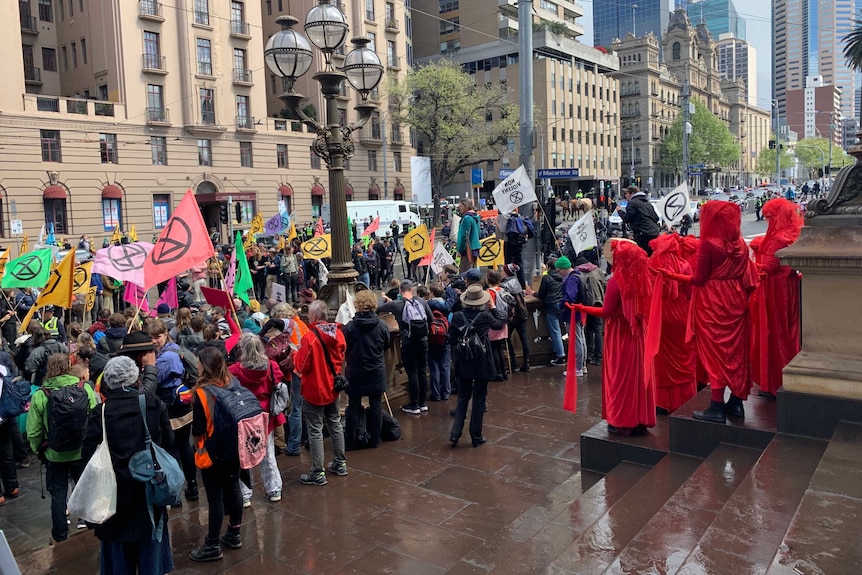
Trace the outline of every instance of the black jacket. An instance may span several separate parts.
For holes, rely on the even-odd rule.
[[[394,315],[398,323],[400,331],[402,343],[405,343],[407,336],[407,326],[402,319],[405,302],[402,298],[381,304],[378,308],[378,313],[384,313],[388,312]],[[414,298],[421,302],[426,314],[426,319],[428,326],[428,330],[430,333],[430,324],[433,318],[433,315],[430,308],[425,300],[414,295]]]
[[[552,269],[542,278],[539,289],[536,293],[536,297],[543,301],[546,313],[560,314],[560,304],[563,298],[562,282],[562,278],[556,269]]]
[[[495,374],[497,369],[492,356],[490,342],[488,338],[488,329],[502,329],[506,318],[502,317],[497,308],[487,311],[479,311],[474,308],[465,308],[465,310],[454,314],[450,326],[448,337],[453,353],[453,364],[459,377],[480,380],[488,380],[490,374]],[[457,357],[457,342],[463,330],[472,319],[476,318],[471,329],[484,341],[487,352],[480,361],[470,363],[462,361]]]
[[[657,214],[645,195],[638,194],[631,197],[628,202],[627,207],[620,214],[621,219],[631,227],[634,237],[637,242],[639,238],[655,238],[660,234],[659,219]]]
[[[104,408],[109,448],[117,482],[117,513],[103,524],[95,526],[95,534],[100,540],[128,542],[148,541],[152,536],[152,529],[146,502],[145,485],[132,478],[128,468],[128,461],[134,453],[143,449],[145,445],[144,427],[140,412],[137,390],[111,390],[103,385],[101,390],[107,399],[90,413],[85,430],[82,454],[82,460],[87,463],[102,440],[102,412]],[[153,441],[164,448],[173,443],[173,435],[165,406],[156,396],[146,395],[147,424]],[[167,510],[156,507],[154,511],[157,519]]]
[[[127,327],[110,327],[105,332],[105,337],[100,340],[97,345],[97,349],[111,356],[115,355],[121,348],[123,340],[127,333]]]
[[[379,395],[386,391],[387,384],[384,354],[389,345],[390,337],[388,326],[372,311],[357,312],[352,321],[345,326],[343,330],[347,346],[345,358],[346,364],[345,374],[350,384],[347,392],[349,396],[360,396]]]

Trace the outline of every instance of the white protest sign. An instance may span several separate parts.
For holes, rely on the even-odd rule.
[[[597,247],[597,240],[592,212],[588,211],[585,215],[578,219],[571,227],[568,232],[574,249],[575,254]]]
[[[685,215],[690,215],[692,211],[689,198],[687,183],[683,183],[661,199],[655,204],[658,215],[669,228],[680,223]]]
[[[521,206],[537,200],[533,185],[523,165],[522,165],[495,188],[493,194],[498,210],[502,213],[509,213]]]
[[[286,300],[286,290],[285,286],[278,283],[272,283],[272,290],[271,294],[273,299],[275,299],[277,303],[284,303]]]
[[[430,265],[435,274],[439,274],[445,265],[454,264],[454,260],[450,254],[446,250],[442,243],[436,243],[432,256],[431,264]]]

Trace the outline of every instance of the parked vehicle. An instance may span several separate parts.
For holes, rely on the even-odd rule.
[[[353,221],[361,222],[366,218],[370,222],[380,215],[380,235],[385,235],[389,230],[389,226],[394,219],[399,225],[401,234],[407,233],[408,225],[418,226],[421,222],[418,204],[403,201],[389,200],[369,200],[365,201],[346,201],[348,217]]]

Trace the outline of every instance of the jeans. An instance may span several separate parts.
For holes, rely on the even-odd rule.
[[[450,384],[450,375],[451,353],[450,346],[447,344],[441,347],[429,347],[428,359],[428,363],[430,374],[430,392],[431,398],[436,400],[447,399],[451,393]]]
[[[0,480],[2,480],[2,489],[0,489],[0,495],[8,494],[19,487],[16,465],[13,455],[13,435],[16,434],[20,435],[15,418],[10,418],[0,423]]]
[[[363,283],[364,284],[370,288],[372,287],[370,283],[370,276],[368,272],[363,273],[359,274],[356,281],[359,283]]]
[[[428,381],[427,375],[428,357],[428,341],[427,339],[420,341],[401,341],[401,359],[407,373],[408,379],[409,407],[425,406]]]
[[[462,377],[460,381],[457,407],[454,422],[450,434],[450,440],[458,440],[461,436],[466,417],[468,404],[472,398],[472,408],[469,429],[470,436],[474,445],[482,439],[482,430],[488,386],[488,381]]]
[[[558,313],[553,313],[546,310],[546,320],[551,338],[552,345],[554,354],[556,358],[561,358],[566,356],[562,340],[562,336],[560,324],[560,317]]]
[[[52,538],[56,543],[68,539],[68,528],[66,515],[68,490],[70,478],[75,481],[79,479],[83,471],[85,464],[82,459],[68,462],[58,462],[46,461],[46,485],[51,498],[52,528],[51,532]]]
[[[190,423],[185,426],[178,429],[174,430],[174,442],[169,447],[168,451],[181,465],[186,481],[189,483],[196,480],[197,474],[197,468],[194,461],[194,452],[190,442],[190,437],[192,425]]]
[[[584,371],[586,364],[586,341],[584,327],[580,322],[577,322],[575,326],[575,335],[576,363],[575,363],[577,371]]]
[[[207,539],[212,540],[217,540],[221,532],[221,528],[225,514],[229,514],[229,526],[239,526],[242,522],[242,497],[240,487],[240,471],[238,463],[230,466],[220,462],[214,462],[210,468],[201,470],[202,480],[206,493],[208,505],[208,528]]]
[[[344,452],[344,435],[338,405],[338,398],[333,402],[324,406],[316,406],[304,401],[303,408],[303,414],[308,430],[308,438],[312,461],[311,473],[324,472],[324,448],[322,431],[325,424],[332,441],[333,449],[333,458],[336,463],[346,463],[346,458]]]
[[[298,453],[301,447],[303,398],[300,391],[301,385],[301,377],[295,373],[293,373],[290,388],[291,403],[290,410],[288,417],[289,434],[287,440],[287,451],[293,453]]]
[[[517,324],[509,324],[509,333],[507,343],[510,357],[511,357],[514,365],[515,359],[515,350],[512,341],[512,336],[516,330],[521,343],[522,351],[522,365],[528,364],[530,351],[529,346],[529,342],[527,334],[527,322],[522,322]]]
[[[282,490],[282,478],[276,460],[274,438],[274,433],[270,431],[268,438],[266,455],[259,465],[260,470],[266,494],[269,496]],[[240,486],[243,499],[250,499],[252,495],[252,489],[241,482]],[[249,473],[250,480],[253,481],[253,468]]]
[[[286,292],[286,299],[294,303],[297,299],[297,273],[285,273],[284,277]]]
[[[595,363],[601,363],[603,356],[603,319],[598,317],[588,316],[585,332],[587,349],[587,356],[589,360]]]
[[[366,428],[369,435],[368,447],[375,448],[381,444],[382,428],[382,393],[368,396],[368,410],[362,406],[362,396],[354,395],[348,396],[348,405],[345,411],[345,447],[350,450],[355,447],[354,439],[361,415],[365,409]]]

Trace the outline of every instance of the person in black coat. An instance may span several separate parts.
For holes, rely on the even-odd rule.
[[[345,448],[349,450],[361,448],[356,442],[364,409],[361,402],[363,396],[368,397],[369,406],[366,413],[367,447],[376,448],[381,444],[382,420],[381,398],[387,387],[384,354],[389,345],[390,337],[388,326],[377,315],[377,296],[370,290],[357,292],[354,303],[357,312],[352,320],[344,328],[344,334],[347,346],[345,359],[346,363],[345,375],[350,383],[347,393],[349,400],[345,413]]]
[[[473,399],[469,430],[473,448],[478,447],[486,442],[482,430],[489,374],[496,373],[496,367],[492,357],[488,331],[492,329],[502,329],[507,318],[501,316],[495,307],[488,308],[489,304],[493,306],[489,293],[477,284],[468,287],[460,297],[464,311],[455,313],[450,324],[449,341],[453,351],[453,362],[459,378],[458,402],[449,440],[452,447],[456,447],[462,433],[467,411],[468,403]],[[462,358],[457,345],[462,336],[471,336],[475,333],[486,350],[479,358]]]
[[[651,256],[652,252],[649,246],[649,242],[660,234],[659,217],[645,193],[636,186],[629,186],[623,192],[628,203],[626,207],[616,207],[622,220],[631,227],[635,242]]]
[[[83,462],[89,461],[102,439],[102,415],[103,409],[108,445],[117,481],[117,510],[115,515],[102,524],[94,526],[95,535],[101,542],[101,564],[103,572],[119,575],[139,573],[143,575],[160,575],[173,570],[173,563],[166,507],[154,507],[154,521],[163,528],[161,541],[155,541],[146,498],[145,484],[132,478],[128,464],[133,454],[145,448],[145,434],[139,399],[141,392],[137,386],[139,371],[132,359],[120,356],[110,359],[105,366],[101,390],[107,399],[91,412],[86,425],[82,453]],[[165,405],[154,395],[144,395],[146,402],[146,419],[151,438],[156,444],[166,447],[173,442],[173,435]]]

